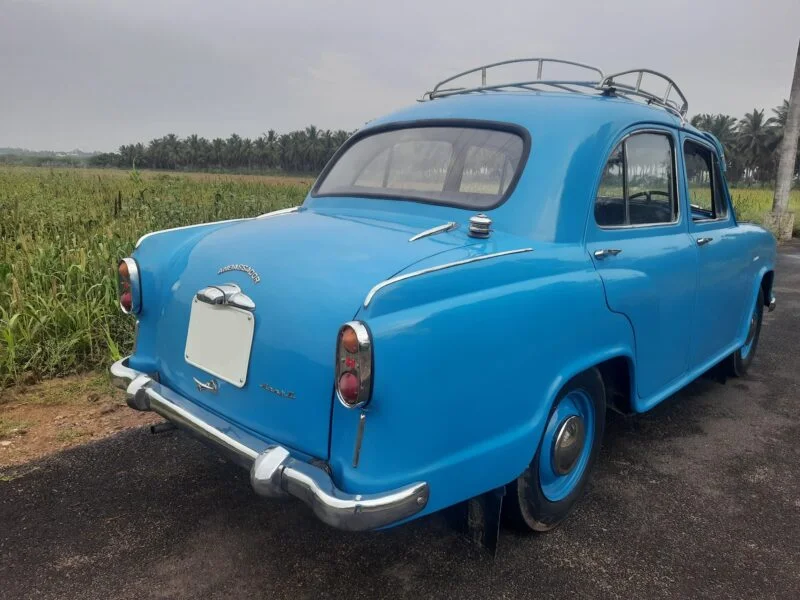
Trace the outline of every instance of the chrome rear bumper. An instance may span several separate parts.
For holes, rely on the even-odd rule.
[[[130,368],[126,357],[110,367],[113,384],[125,391],[128,405],[137,410],[152,410],[233,458],[242,465],[249,467],[252,487],[260,495],[270,497],[295,496],[311,507],[316,516],[325,523],[344,530],[369,530],[391,525],[414,515],[424,509],[430,496],[428,483],[420,482],[382,493],[372,494],[348,494],[337,488],[329,474],[323,469],[294,457],[287,448],[274,444],[259,452],[208,424],[181,406],[186,401],[183,397],[146,374]]]

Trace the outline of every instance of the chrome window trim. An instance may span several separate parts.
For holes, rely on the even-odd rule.
[[[693,143],[704,148],[710,152],[712,160],[711,174],[712,180],[712,194],[717,182],[716,170],[719,169],[719,158],[717,154],[717,149],[711,144],[705,141],[692,136],[686,136],[683,142],[682,153],[684,157],[683,163],[684,171],[684,177],[686,180],[685,146],[687,142]],[[692,223],[717,223],[727,221],[732,211],[732,204],[726,196],[725,216],[721,217],[709,218],[692,219]]]
[[[449,232],[457,227],[457,223],[455,221],[451,221],[444,224],[433,227],[423,231],[409,238],[408,242],[413,242],[423,238],[442,233]]]
[[[516,254],[534,251],[532,247],[524,248],[488,254],[469,258],[419,270],[396,276],[381,282],[373,287],[368,293],[363,303],[363,307],[367,308],[376,294],[382,289],[399,282],[426,274],[443,270],[475,262]]]
[[[359,130],[344,143],[335,153],[318,177],[308,196],[313,198],[353,197],[352,193],[341,193],[319,194],[318,191],[333,168],[342,156],[354,145],[363,139],[375,135],[398,130],[426,128],[430,127],[483,129],[506,132],[517,136],[523,141],[523,147],[517,168],[503,194],[491,205],[478,207],[474,206],[466,206],[459,202],[432,200],[412,194],[392,194],[363,192],[356,194],[359,198],[398,200],[438,206],[454,207],[459,209],[488,211],[498,207],[507,201],[513,194],[521,178],[529,160],[532,145],[530,133],[527,128],[517,124],[504,121],[478,119],[443,117],[445,118],[419,119],[390,122]]]
[[[634,130],[626,134],[612,147],[603,164],[603,172],[608,161],[618,146],[626,142],[630,137],[641,134],[658,134],[666,136],[670,140],[673,162],[673,173],[672,180],[675,196],[676,207],[675,218],[669,222],[603,226],[597,223],[594,210],[600,186],[602,182],[602,174],[597,184],[592,202],[592,217],[596,226],[602,230],[617,230],[668,227],[680,224],[682,217],[681,205],[682,205],[677,175],[678,174],[677,141],[673,131],[667,128],[647,128]],[[624,164],[627,165],[627,152],[624,156]]]

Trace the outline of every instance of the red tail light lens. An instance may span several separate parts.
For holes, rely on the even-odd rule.
[[[123,258],[118,265],[118,283],[119,305],[122,311],[127,314],[138,314],[141,309],[141,291],[138,266],[136,262],[133,258]]]
[[[339,394],[348,406],[355,404],[358,400],[359,384],[358,377],[351,372],[347,372],[342,374],[339,379],[338,386]]]
[[[130,313],[132,309],[132,294],[128,291],[121,294],[120,299],[120,305],[124,312]]]
[[[336,353],[336,394],[341,403],[348,408],[356,408],[365,406],[370,400],[372,391],[373,358],[371,336],[365,324],[359,321],[355,321],[344,324],[339,332]]]

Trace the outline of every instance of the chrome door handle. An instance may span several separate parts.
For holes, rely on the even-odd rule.
[[[603,249],[599,250],[595,250],[593,254],[596,259],[603,259],[609,256],[615,256],[621,253],[623,251],[620,249]]]
[[[702,246],[707,244],[714,240],[713,239],[712,237],[701,237],[696,239],[696,242],[698,246]]]

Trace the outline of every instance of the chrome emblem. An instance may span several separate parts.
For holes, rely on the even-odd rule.
[[[278,396],[283,397],[289,399],[295,399],[295,393],[291,391],[286,391],[279,389],[273,387],[265,383],[260,384],[261,388]]]
[[[259,274],[250,266],[245,264],[232,264],[221,267],[218,271],[218,275],[224,274],[224,273],[232,271],[239,271],[247,274],[250,278],[255,284],[259,283],[261,279]]]

